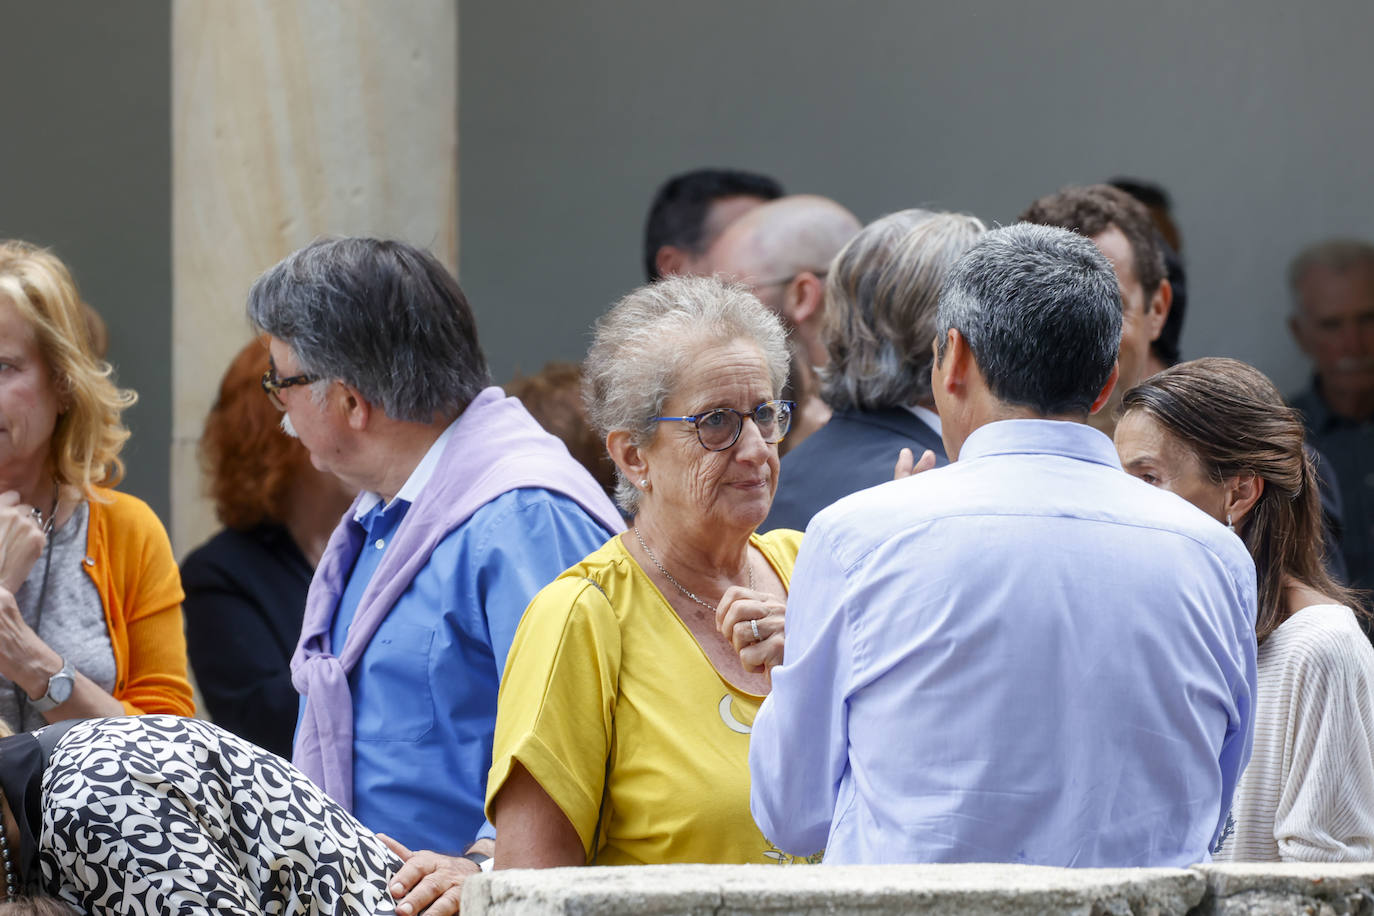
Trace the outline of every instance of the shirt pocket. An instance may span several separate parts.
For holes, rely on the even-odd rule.
[[[376,632],[361,660],[361,672],[353,686],[355,717],[355,741],[415,741],[421,739],[434,727],[435,712],[431,688],[430,655],[435,635],[431,628],[387,620]]]

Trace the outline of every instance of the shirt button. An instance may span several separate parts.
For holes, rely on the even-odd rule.
[[[90,566],[95,566],[95,559],[91,556],[85,556],[84,561],[85,565]]]
[[[385,539],[377,539],[374,545],[376,549],[380,550],[384,549],[385,545]]]

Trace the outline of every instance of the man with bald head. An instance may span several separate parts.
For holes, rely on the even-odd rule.
[[[780,316],[789,329],[793,354],[789,385],[783,397],[799,402],[786,444],[790,449],[828,421],[831,411],[820,398],[814,369],[829,359],[819,336],[824,312],[825,277],[832,259],[863,227],[854,215],[835,201],[816,195],[790,195],[757,207],[734,221],[708,249],[705,261],[707,272],[747,285],[762,302]]]
[[[732,223],[707,251],[706,267],[709,272],[748,285],[763,303],[780,315],[802,344],[809,366],[823,365],[828,357],[819,337],[823,313],[824,280],[831,260],[863,227],[854,215],[835,201],[816,195],[790,195],[752,209]]]

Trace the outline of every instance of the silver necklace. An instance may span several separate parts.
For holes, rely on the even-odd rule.
[[[35,523],[39,525],[45,539],[49,538],[54,528],[59,497],[59,485],[54,479],[53,490],[52,510],[46,516],[41,509],[35,506],[30,511]]]
[[[661,574],[680,592],[685,596],[714,613],[718,605],[711,605],[686,588],[667,571],[648,547],[636,525],[632,528],[642,548]],[[755,590],[755,579],[752,567],[752,562],[748,562],[747,569],[750,589]]]

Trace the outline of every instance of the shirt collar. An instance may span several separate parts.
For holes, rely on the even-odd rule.
[[[919,405],[911,405],[906,408],[918,419],[928,426],[938,435],[942,435],[942,427],[939,415],[935,412],[926,407]]]
[[[1104,434],[1085,423],[1039,419],[1013,419],[989,423],[975,429],[964,442],[959,454],[959,462],[995,455],[1024,454],[1051,454],[1100,464],[1122,470],[1122,466],[1112,441]]]
[[[441,456],[459,420],[455,419],[440,435],[430,447],[387,507],[393,505],[398,501],[413,503],[432,477]],[[354,521],[362,522],[365,516],[382,502],[381,495],[371,491],[365,491],[360,498],[353,514]]]

